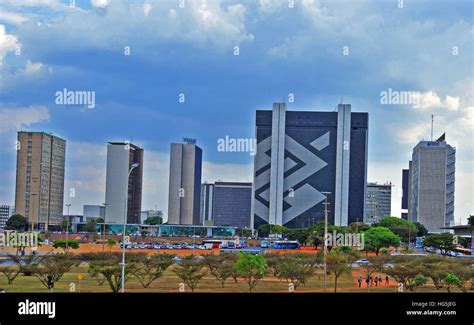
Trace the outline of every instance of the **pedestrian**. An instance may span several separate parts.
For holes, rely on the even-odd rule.
[[[375,280],[375,285],[377,288],[378,284],[378,278],[376,275],[374,282]]]
[[[373,278],[371,275],[370,280],[370,285],[372,288],[373,282]]]
[[[360,275],[358,278],[358,283],[359,289],[361,287],[362,279],[362,278]]]
[[[383,285],[382,284],[383,280],[381,274],[379,277],[379,284]]]
[[[390,276],[386,275],[385,282],[388,286],[389,284],[389,277]]]
[[[366,279],[367,288],[368,287],[369,287],[370,280],[368,276]]]

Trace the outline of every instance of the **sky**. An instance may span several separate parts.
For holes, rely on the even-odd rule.
[[[413,147],[421,140],[430,140],[432,114],[434,117],[434,137],[446,132],[447,143],[457,147],[455,205],[455,223],[464,222],[474,211],[474,129],[473,2],[468,0],[373,0],[369,1],[265,0],[232,1],[194,0],[125,1],[111,0],[0,0],[0,204],[14,205],[16,152],[15,145],[17,130],[26,130],[51,132],[67,140],[65,194],[65,203],[71,203],[71,213],[82,214],[82,204],[103,204],[105,197],[106,145],[108,141],[131,141],[145,148],[144,176],[142,210],[157,208],[167,212],[170,142],[181,142],[183,137],[194,138],[203,150],[203,181],[252,181],[253,157],[247,152],[218,152],[218,140],[226,137],[247,139],[255,137],[255,110],[271,108],[273,102],[287,102],[289,110],[334,110],[338,103],[351,104],[354,112],[369,112],[368,181],[393,183],[392,215],[400,216],[401,187],[401,170],[408,167]],[[57,104],[56,93],[65,90],[95,92],[95,106]],[[420,103],[381,103],[381,93],[390,90],[417,93]],[[74,189],[75,197],[69,197],[69,189]]]

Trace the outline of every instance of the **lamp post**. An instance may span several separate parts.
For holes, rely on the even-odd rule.
[[[66,203],[67,211],[66,228],[66,241],[65,245],[66,249],[65,247],[66,253],[68,249],[68,230],[69,224],[68,226],[69,222],[69,213],[71,204],[69,202],[67,205]]]
[[[121,293],[124,293],[125,287],[124,289],[125,283],[125,237],[127,218],[127,210],[128,192],[128,188],[129,178],[131,173],[135,168],[139,166],[139,163],[133,163],[131,166],[127,176],[126,187],[124,213],[124,219],[122,239],[122,260],[121,265],[122,269],[121,288]]]
[[[325,197],[323,205],[324,205],[324,256],[324,291],[326,291],[327,281],[327,265],[326,261],[327,249],[327,243],[328,223],[328,211],[327,207],[329,204],[327,201],[327,196],[331,193],[329,192],[321,192]]]

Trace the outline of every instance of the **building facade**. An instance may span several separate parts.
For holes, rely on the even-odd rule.
[[[83,217],[86,222],[90,220],[98,219],[99,218],[104,218],[105,220],[105,213],[106,207],[102,205],[83,205]]]
[[[127,206],[127,223],[134,224],[139,224],[141,215],[142,186],[143,178],[144,150],[136,145],[126,142],[109,142],[107,148],[106,194],[105,203],[106,203],[105,216],[106,223],[114,223],[123,224],[125,213],[125,203]],[[138,163],[137,167],[133,169],[129,176],[132,165]]]
[[[211,226],[213,225],[213,216],[214,194],[214,189],[215,185],[210,183],[203,183],[201,186],[201,192],[200,215],[200,225]]]
[[[8,205],[0,205],[0,229],[5,229],[6,224],[9,218],[12,216],[13,212],[13,207]]]
[[[17,151],[16,184],[15,201],[16,213],[20,214],[28,218],[32,228],[36,229],[47,230],[49,225],[59,225],[63,216],[64,182],[65,168],[66,141],[54,135],[43,132],[33,132],[19,131],[17,141]]]
[[[384,218],[391,216],[391,207],[392,183],[385,184],[381,184],[373,183],[368,182],[367,186],[366,209],[366,213],[364,221],[367,224],[373,224],[378,222]]]
[[[168,224],[179,225],[200,225],[200,219],[201,182],[202,164],[202,150],[194,143],[172,143],[170,150],[170,169],[169,190],[168,213]]]
[[[252,188],[252,183],[242,182],[215,182],[215,184],[202,184],[201,203],[201,213],[203,213],[202,218],[204,225],[240,227],[250,228],[251,214]]]
[[[410,186],[410,199],[408,203],[408,216],[409,220],[423,224],[430,232],[436,233],[446,231],[442,228],[453,226],[454,222],[454,196],[455,174],[455,158],[456,150],[445,141],[445,134],[435,141],[420,141],[413,150],[412,157],[411,166],[409,170]]]
[[[257,110],[256,117],[257,154],[254,159],[254,183],[252,206],[252,224],[255,228],[264,223],[283,225],[290,227],[302,227],[324,219],[324,202],[326,194],[330,208],[328,218],[330,223],[344,226],[357,220],[363,220],[365,207],[367,168],[368,113],[351,113],[351,105],[339,104],[337,112],[293,111],[286,111],[286,103],[274,103],[272,111]]]

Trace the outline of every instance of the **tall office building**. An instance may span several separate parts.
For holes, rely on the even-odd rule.
[[[250,228],[251,212],[252,190],[252,183],[240,182],[215,182],[215,184],[202,184],[201,203],[201,209],[203,225],[242,227]]]
[[[8,205],[0,205],[0,229],[4,229],[8,220],[11,216],[13,213],[13,207]]]
[[[66,141],[54,135],[43,132],[33,132],[19,131],[17,141],[17,162],[16,185],[15,201],[16,213],[23,215],[27,218],[34,229],[48,230],[48,225],[56,225],[60,224],[63,214],[64,181],[65,171],[65,161]]]
[[[407,169],[403,169],[402,172],[402,190],[401,209],[402,209],[401,213],[401,217],[406,220],[409,220],[408,211],[410,203],[411,189],[411,178],[410,171],[412,163],[410,160],[409,164],[409,168]]]
[[[187,225],[200,225],[200,219],[201,180],[202,164],[202,150],[192,141],[185,143],[172,143],[170,151],[170,168],[169,191],[168,218],[168,224]]]
[[[452,226],[454,222],[454,195],[455,173],[455,157],[456,149],[445,142],[445,134],[435,141],[420,141],[413,149],[411,166],[409,171],[410,185],[410,196],[408,210],[408,216],[411,221],[419,222],[425,226],[429,232],[444,232],[442,228]]]
[[[126,142],[109,142],[107,149],[106,193],[105,204],[106,202],[105,217],[105,222],[110,223],[123,224],[125,212],[125,203],[127,206],[127,224],[140,224],[142,191],[144,155],[144,150],[136,145]],[[129,177],[128,177],[132,164],[139,163],[138,167],[134,168]]]
[[[257,110],[256,117],[257,153],[254,159],[254,181],[252,214],[254,227],[266,223],[296,227],[301,227],[324,219],[323,204],[325,197],[324,192],[331,192],[327,195],[330,206],[328,218],[331,223],[344,226],[357,220],[363,220],[365,207],[367,166],[368,113],[351,113],[351,106],[347,104],[339,104],[337,112],[293,111],[286,111],[286,103],[274,103],[272,111]]]
[[[213,225],[212,215],[213,216],[214,193],[214,189],[215,185],[210,183],[203,183],[201,186],[201,192],[200,215],[200,225],[211,226]]]
[[[391,183],[385,184],[380,184],[368,182],[367,186],[366,209],[364,221],[367,224],[371,224],[376,223],[386,217],[391,217],[391,203],[392,185]]]

